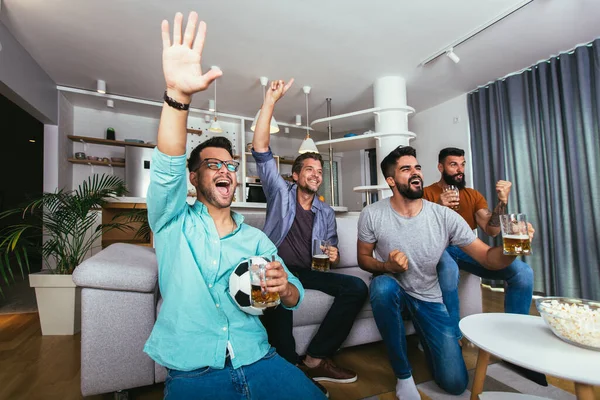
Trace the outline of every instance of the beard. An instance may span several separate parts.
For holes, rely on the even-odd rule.
[[[423,182],[421,178],[417,176],[413,176],[408,180],[409,182],[415,178],[418,178],[421,182],[421,187],[418,189],[414,189],[410,183],[406,184],[401,184],[396,181],[396,187],[399,193],[404,197],[412,200],[419,199],[423,198]]]
[[[308,194],[313,195],[317,194],[318,190],[320,187],[320,183],[316,185],[316,189],[314,189],[310,187],[306,184],[300,184],[298,181],[297,183],[298,189]]]
[[[459,190],[465,188],[466,184],[466,178],[464,173],[460,174],[450,175],[443,171],[442,173],[442,177],[444,181],[447,185],[452,185],[456,186]],[[462,178],[458,178],[459,175],[462,175]]]

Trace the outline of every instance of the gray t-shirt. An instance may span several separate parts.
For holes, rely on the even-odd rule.
[[[374,253],[375,258],[384,262],[388,260],[390,251],[398,250],[406,254],[408,261],[408,270],[394,275],[404,290],[410,295],[420,300],[432,302],[442,302],[442,297],[437,275],[436,267],[444,251],[450,244],[462,247],[469,245],[477,238],[461,216],[449,208],[423,200],[423,207],[419,214],[411,218],[403,217],[395,211],[390,203],[390,198],[386,198],[368,206],[361,212],[358,224],[358,239],[367,243],[376,243]]]

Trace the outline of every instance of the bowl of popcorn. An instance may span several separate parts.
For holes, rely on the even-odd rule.
[[[580,299],[561,297],[546,297],[536,299],[536,305],[537,309],[544,321],[552,331],[556,335],[561,339],[571,344],[590,349],[600,351],[600,302]]]

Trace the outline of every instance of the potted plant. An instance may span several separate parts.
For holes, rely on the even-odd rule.
[[[0,273],[7,284],[13,278],[9,258],[15,259],[23,275],[26,268],[29,272],[29,254],[35,252],[40,254],[46,269],[29,275],[31,287],[35,287],[41,326],[43,335],[73,334],[80,330],[80,292],[72,281],[73,270],[88,256],[93,248],[97,246],[103,232],[114,229],[127,229],[126,224],[115,222],[99,225],[97,213],[108,198],[122,195],[127,192],[124,182],[120,177],[104,174],[89,176],[76,190],[60,190],[54,193],[45,193],[39,198],[22,207],[0,213],[0,220],[18,215],[20,221],[5,228],[0,233]],[[43,238],[42,244],[35,244],[32,239],[39,236],[41,231]]]

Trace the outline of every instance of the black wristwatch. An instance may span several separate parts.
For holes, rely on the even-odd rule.
[[[185,111],[189,109],[190,104],[185,104],[178,102],[172,98],[167,95],[167,91],[165,90],[163,99],[169,106],[179,110],[181,110]]]

